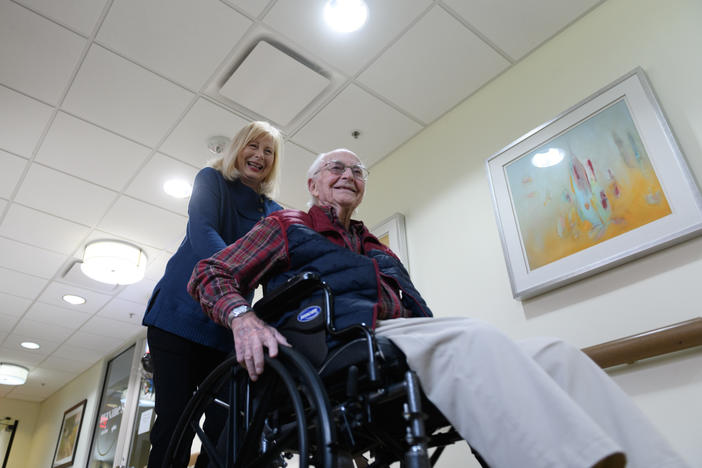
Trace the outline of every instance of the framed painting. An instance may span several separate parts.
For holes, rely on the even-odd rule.
[[[63,417],[56,448],[51,468],[63,468],[72,466],[74,462],[76,453],[76,449],[79,437],[87,400],[84,400],[65,411]]]
[[[396,213],[379,223],[370,230],[372,234],[376,236],[382,243],[390,248],[400,259],[405,268],[409,271],[405,226],[405,217],[400,213]]]
[[[555,118],[528,133],[486,160],[494,207],[513,294],[516,299],[525,299],[660,249],[702,233],[702,197],[643,71],[637,68]]]

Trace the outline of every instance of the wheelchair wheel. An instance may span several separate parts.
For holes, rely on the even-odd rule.
[[[287,466],[286,459],[298,454],[300,468],[310,465],[327,468],[337,466],[333,450],[336,445],[336,436],[327,395],[316,372],[305,358],[291,348],[281,347],[277,359],[266,358],[265,371],[256,382],[251,382],[246,372],[232,356],[220,365],[205,379],[191,399],[182,414],[166,453],[165,467],[178,467],[176,460],[183,460],[183,454],[189,454],[193,433],[201,441],[201,454],[206,453],[210,467],[226,468],[261,467],[270,468]],[[201,416],[215,405],[227,414],[225,429],[216,441],[206,436]]]

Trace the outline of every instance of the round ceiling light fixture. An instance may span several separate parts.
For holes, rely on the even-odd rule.
[[[38,343],[27,341],[20,343],[20,346],[26,349],[35,350],[40,348],[41,347]]]
[[[25,367],[9,363],[0,363],[0,384],[7,385],[21,385],[25,383],[28,376],[29,370]]]
[[[125,285],[135,283],[143,279],[148,259],[146,253],[138,247],[126,242],[114,240],[97,240],[86,245],[81,267],[81,271],[90,278],[103,283]]]
[[[345,33],[354,31],[360,29],[366,22],[368,15],[368,8],[366,4],[363,0],[328,0],[325,5],[324,10],[324,16],[326,23],[336,31]]]

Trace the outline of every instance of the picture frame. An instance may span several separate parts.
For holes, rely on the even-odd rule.
[[[370,231],[374,235],[384,244],[390,248],[400,259],[405,268],[409,271],[407,247],[404,215],[400,213],[396,213],[374,226]]]
[[[702,197],[643,70],[638,67],[561,114],[524,135],[487,159],[486,164],[493,205],[513,295],[518,300],[526,299],[651,253],[702,233]]]
[[[84,399],[64,412],[51,468],[64,468],[72,466],[75,460],[76,452],[76,448],[79,440],[87,399]]]

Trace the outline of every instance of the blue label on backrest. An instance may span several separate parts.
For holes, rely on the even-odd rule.
[[[311,321],[318,317],[321,313],[321,307],[317,306],[310,306],[298,313],[297,318],[298,322],[305,323]]]

